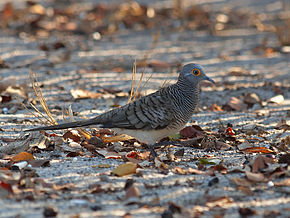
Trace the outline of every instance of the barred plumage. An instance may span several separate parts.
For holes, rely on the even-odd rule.
[[[205,75],[203,68],[197,64],[186,64],[183,68],[179,76],[177,83],[161,89],[154,93],[143,97],[123,106],[104,113],[94,118],[87,120],[79,121],[57,125],[37,128],[28,130],[26,131],[49,130],[53,130],[70,128],[97,125],[104,128],[109,128],[117,133],[130,135],[142,142],[153,144],[163,138],[179,131],[188,121],[192,115],[198,103],[199,97],[199,82],[202,80],[208,80],[214,83],[214,81]]]

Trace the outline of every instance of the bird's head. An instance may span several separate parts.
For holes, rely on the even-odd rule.
[[[184,80],[190,83],[197,84],[201,81],[203,80],[207,80],[213,83],[215,83],[212,79],[206,76],[204,69],[201,65],[197,64],[190,63],[190,64],[185,65],[182,70],[180,74],[179,79]]]

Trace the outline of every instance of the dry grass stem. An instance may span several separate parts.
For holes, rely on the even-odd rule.
[[[47,119],[32,103],[31,105],[42,117],[46,118],[47,121],[51,123],[52,124],[57,124],[57,122],[53,117],[48,107],[44,97],[43,96],[42,92],[39,86],[38,79],[37,81],[36,74],[31,70],[30,69],[29,75],[33,90],[34,90],[35,94],[37,97],[42,107],[47,115],[48,118]]]

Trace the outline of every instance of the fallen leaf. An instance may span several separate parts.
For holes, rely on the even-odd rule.
[[[104,150],[96,150],[97,153],[101,155],[107,159],[121,159],[122,157],[119,153],[115,152],[108,151]]]
[[[64,139],[70,139],[74,141],[75,142],[79,142],[81,141],[81,137],[78,133],[77,131],[71,130],[72,131],[67,131],[63,136]]]
[[[99,98],[103,96],[103,94],[101,93],[92,92],[87,90],[81,89],[71,89],[70,92],[74,99],[88,99],[88,98],[92,99]]]
[[[241,67],[233,67],[229,69],[229,75],[232,76],[247,76],[249,75],[249,71]]]
[[[256,214],[256,211],[252,210],[254,209],[248,208],[239,208],[239,210],[238,210],[240,215],[243,217],[246,217],[251,216]]]
[[[174,153],[174,156],[179,157],[183,157],[184,155],[184,148],[182,148],[180,149]]]
[[[244,97],[243,101],[247,104],[252,105],[260,103],[261,101],[259,97],[256,93],[247,93]]]
[[[29,160],[28,163],[33,167],[46,167],[50,166],[50,161],[46,159],[46,160],[44,159],[40,159],[42,160]]]
[[[279,157],[279,159],[278,163],[288,163],[286,164],[290,165],[290,154],[288,153],[286,154],[284,154]]]
[[[34,160],[34,159],[33,155],[27,152],[22,152],[20,153],[19,153],[11,157],[11,161],[14,162],[26,161],[30,160]]]
[[[227,109],[228,107],[232,110],[239,111],[245,111],[247,109],[247,105],[237,98],[235,97],[231,97],[231,98],[227,103],[224,108]]]
[[[51,206],[48,206],[44,208],[43,215],[45,217],[56,217],[58,212],[57,213],[57,209]]]
[[[220,164],[218,164],[213,167],[214,170],[219,172],[223,174],[226,174],[227,173],[227,169],[224,165]]]
[[[227,143],[219,141],[216,140],[215,143],[215,148],[221,150],[227,150],[233,147]]]
[[[206,203],[206,206],[211,208],[214,207],[223,207],[227,204],[235,202],[234,201],[233,199],[227,196],[221,196],[217,197],[215,196],[212,196],[208,197],[208,199]]]
[[[286,131],[290,130],[290,125],[285,121],[287,120],[282,119],[275,127],[275,129],[278,129]]]
[[[286,178],[288,179],[285,179],[279,182],[275,182],[274,185],[277,186],[290,186],[290,178]]]
[[[117,175],[119,176],[123,176],[135,173],[136,172],[137,164],[131,162],[127,162],[127,163],[122,164],[117,167],[116,168],[112,170],[112,173]]]
[[[140,196],[140,192],[138,188],[136,186],[133,180],[131,178],[129,181],[128,179],[125,185],[125,189],[126,193],[125,196],[125,200],[129,199],[130,198],[139,198]]]
[[[265,147],[250,147],[248,148],[240,150],[245,153],[274,153],[274,151]]]
[[[213,161],[210,160],[212,159],[200,158],[199,161],[200,164],[205,165],[205,164],[214,165],[217,163]]]
[[[268,103],[281,104],[283,101],[284,103],[284,96],[282,95],[277,95],[271,98],[267,101]]]
[[[245,141],[237,146],[239,150],[244,150],[248,148],[252,148],[254,146],[246,140]]]
[[[108,164],[100,164],[96,166],[99,168],[108,168],[112,167]]]
[[[200,174],[205,174],[205,172],[200,170],[196,169],[190,167],[189,169],[188,167],[188,173],[193,174],[202,175]]]
[[[220,106],[216,104],[212,104],[208,109],[210,111],[219,112],[223,112],[223,110]]]
[[[248,187],[252,186],[253,183],[250,181],[246,179],[242,178],[235,177],[230,180],[233,181],[236,185],[240,186],[244,186]]]
[[[247,171],[245,171],[246,177],[248,180],[255,182],[265,182],[266,180],[264,174],[260,173],[254,173]]]
[[[196,125],[192,125],[192,126],[185,127],[184,129],[180,130],[180,135],[184,138],[193,138],[205,135],[205,134],[204,130],[200,127]]]

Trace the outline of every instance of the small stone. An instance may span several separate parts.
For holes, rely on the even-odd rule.
[[[267,185],[269,188],[274,186],[274,183],[271,181],[270,180],[267,184]]]

